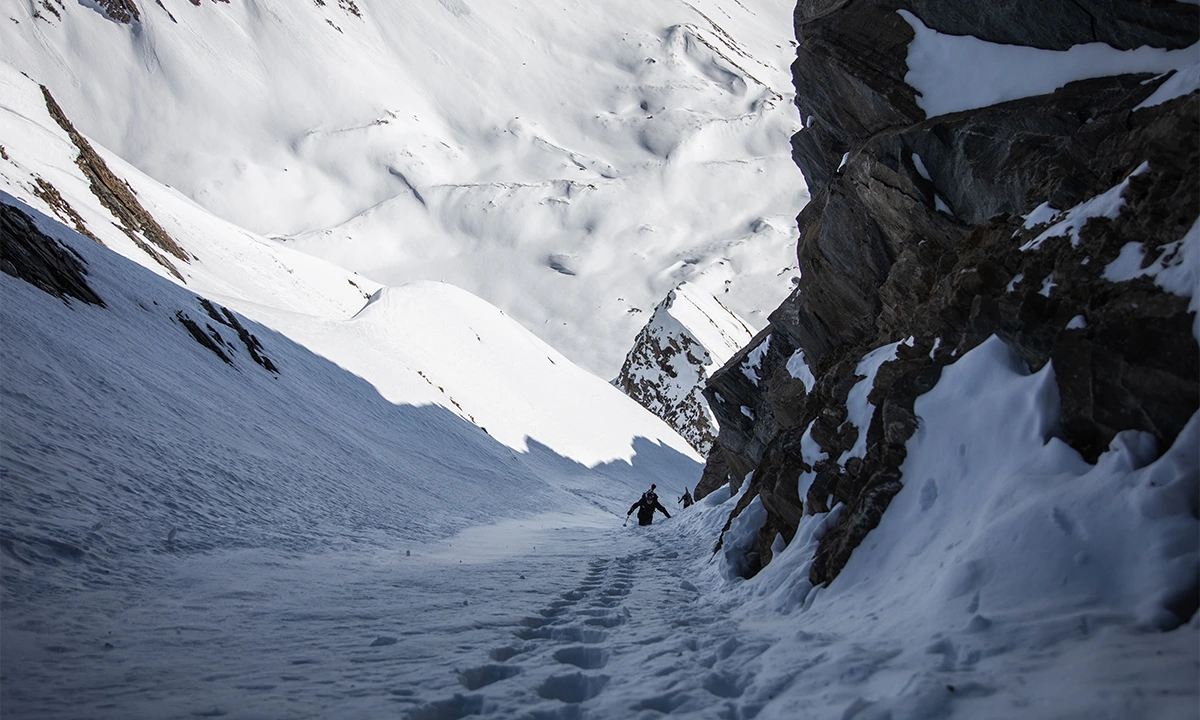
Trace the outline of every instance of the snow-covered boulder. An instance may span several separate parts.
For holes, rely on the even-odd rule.
[[[707,454],[716,438],[719,426],[702,393],[703,386],[715,370],[719,368],[754,335],[751,327],[710,293],[696,285],[685,282],[676,287],[655,309],[649,320],[636,337],[619,374],[613,383],[630,397],[666,421],[702,454]]]

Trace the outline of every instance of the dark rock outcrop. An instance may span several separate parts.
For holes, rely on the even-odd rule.
[[[716,438],[718,428],[701,390],[708,377],[751,337],[752,331],[745,323],[709,293],[689,283],[684,283],[671,291],[659,305],[637,336],[613,385],[666,422],[702,454],[707,454]]]
[[[82,258],[40,230],[32,218],[22,210],[6,203],[0,203],[0,271],[25,281],[44,291],[61,299],[73,298],[86,303],[104,307],[104,302],[86,282],[86,266]]]
[[[1200,211],[1200,123],[1196,94],[1138,109],[1165,79],[1142,74],[1072,82],[1054,93],[927,119],[904,80],[911,27],[896,11],[903,8],[941,32],[1052,49],[1098,40],[1119,47],[1189,47],[1200,33],[1196,7],[1179,3],[1071,2],[980,7],[929,2],[861,1],[800,1],[795,16],[800,50],[793,70],[805,128],[793,138],[794,153],[814,197],[799,216],[801,285],[770,317],[770,325],[755,343],[770,342],[760,385],[748,384],[738,370],[746,350],[713,376],[705,392],[722,428],[704,478],[709,485],[754,475],[739,510],[757,495],[768,512],[747,574],[770,562],[776,534],[790,543],[802,514],[846,507],[821,541],[809,575],[815,585],[832,580],[902,486],[906,444],[918,425],[912,403],[936,384],[943,368],[994,334],[1035,370],[1052,361],[1062,407],[1061,437],[1092,462],[1122,429],[1149,432],[1165,450],[1200,405],[1200,356],[1187,297],[1163,291],[1145,271],[1115,278],[1104,271],[1129,247],[1143,248],[1142,268],[1179,262],[1178,242],[1193,226]],[[1044,203],[1062,211],[1107,193],[1125,202],[1119,213],[1053,230],[1031,213]],[[877,367],[868,390],[873,412],[866,428],[848,420],[847,404],[869,351],[894,343],[894,358]],[[787,369],[797,350],[813,378],[807,383]],[[797,476],[811,477],[806,497],[798,497]]]
[[[97,0],[97,3],[107,16],[118,22],[127,24],[140,21],[140,12],[134,0]]]
[[[1183,3],[1134,2],[1127,0],[1052,0],[1042,3],[941,2],[934,0],[800,0],[793,15],[799,45],[793,71],[798,103],[806,128],[793,137],[793,154],[812,191],[827,185],[843,154],[881,130],[915,124],[926,118],[916,103],[915,91],[904,83],[907,49],[914,36],[911,26],[895,11],[907,9],[932,29],[951,35],[970,35],[991,42],[1063,51],[1077,44],[1102,42],[1123,50],[1145,45],[1175,49],[1187,47],[1196,42],[1197,8]]]
[[[69,223],[76,231],[102,245],[104,243],[90,231],[82,217],[61,194],[57,188],[40,177],[36,177],[32,190],[33,194],[46,203],[60,220],[65,224]]]
[[[197,299],[210,318],[218,323],[226,326],[233,330],[250,355],[254,362],[270,372],[278,374],[278,369],[269,357],[265,355],[264,347],[257,337],[250,332],[240,321],[236,315],[226,307],[217,305],[204,298]]]
[[[228,309],[202,297],[196,297],[199,305],[212,321],[233,331],[254,362],[264,369],[275,374],[279,374],[279,369],[267,355],[261,342],[241,322],[235,314]],[[238,355],[235,344],[224,337],[219,329],[206,322],[203,327],[184,310],[180,310],[175,313],[175,318],[199,344],[207,349],[228,365],[237,367],[234,358]]]

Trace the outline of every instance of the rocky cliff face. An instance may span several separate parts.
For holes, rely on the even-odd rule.
[[[701,391],[710,375],[751,339],[753,333],[749,326],[707,291],[688,283],[681,283],[661,302],[636,338],[619,374],[613,384],[669,424],[702,454],[708,454],[717,436],[718,426]]]
[[[917,424],[913,401],[936,384],[943,368],[995,334],[1035,371],[1052,362],[1062,411],[1060,437],[1092,463],[1120,430],[1149,432],[1164,452],[1200,404],[1195,294],[1200,194],[1200,123],[1192,70],[1138,72],[1122,59],[1105,77],[1088,77],[1037,93],[936,109],[935,91],[914,68],[935,44],[970,43],[980,62],[1016,51],[989,43],[1030,46],[1047,63],[1058,62],[1072,45],[1087,43],[1096,53],[1141,47],[1186,48],[1198,41],[1197,7],[1181,3],[1087,2],[969,5],[923,2],[801,0],[794,15],[800,47],[793,71],[805,128],[793,138],[794,153],[814,197],[798,218],[801,285],[772,315],[768,330],[714,374],[705,391],[722,429],[703,481],[704,490],[754,474],[736,513],[758,496],[767,512],[748,575],[770,562],[777,534],[790,543],[800,517],[844,504],[846,509],[821,541],[809,575],[814,585],[832,580],[905,482],[900,470]],[[758,353],[758,383],[748,383],[743,368]]]

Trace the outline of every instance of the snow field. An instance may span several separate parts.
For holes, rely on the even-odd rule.
[[[335,6],[256,0],[236,6],[195,8],[180,0],[149,6],[136,29],[110,22],[93,10],[69,8],[61,20],[35,19],[19,8],[1,29],[0,59],[50,87],[81,132],[216,215],[247,230],[281,240],[389,286],[432,279],[455,284],[493,303],[590,371],[610,379],[642,322],[631,309],[647,311],[683,280],[699,282],[757,325],[788,289],[773,282],[780,273],[794,273],[794,217],[807,198],[788,141],[798,122],[791,100],[791,5],[777,0],[597,4],[568,0],[526,4],[404,3],[361,0],[357,17]]]
[[[370,589],[403,547],[425,555],[433,543],[465,527],[563,510],[614,520],[650,475],[668,492],[681,492],[700,469],[683,440],[619,392],[565,361],[497,311],[456,289],[435,285],[385,292],[354,321],[303,319],[309,333],[356,361],[371,383],[266,327],[243,319],[279,372],[274,374],[254,363],[231,328],[211,317],[195,295],[75,234],[10,195],[2,196],[87,261],[89,283],[107,304],[102,308],[61,301],[7,275],[1,276],[4,451],[0,465],[0,530],[4,595],[3,702],[7,714],[46,717],[175,717],[207,712],[240,697],[264,715],[282,708],[320,708],[319,688],[334,684],[333,698],[348,698],[364,676],[347,670],[315,675],[285,667],[290,661],[359,647],[358,634],[342,643],[343,630],[393,637],[368,619],[383,616],[383,594]],[[548,447],[588,428],[577,423],[549,437],[487,403],[504,401],[508,389],[471,386],[471,377],[497,378],[491,362],[530,366],[548,364],[526,396],[571,412],[590,405],[597,422],[619,430],[573,445],[584,460],[571,460]],[[440,350],[443,392],[388,354],[406,342]],[[390,328],[386,308],[396,295],[401,310],[439,309],[392,334],[376,328],[355,342],[355,331],[375,319]],[[454,411],[428,398],[449,394],[496,423],[488,432],[524,442],[518,452]],[[193,340],[175,313],[183,313],[218,338],[232,365]],[[434,646],[443,628],[437,614],[417,634]],[[362,717],[352,702],[331,708],[332,716]],[[386,599],[392,613],[417,601],[402,594]],[[436,597],[443,570],[428,573],[429,597]],[[396,342],[375,356],[371,339]],[[276,658],[273,643],[293,654]],[[382,391],[411,394],[392,401]],[[344,590],[361,581],[361,595]]]
[[[632,457],[634,435],[660,439],[694,457],[693,451],[665,425],[568,360],[484,302],[452,287],[430,282],[406,288],[383,288],[367,279],[300,252],[280,246],[216,218],[169,189],[164,188],[101,148],[108,166],[130,182],[139,200],[194,257],[191,263],[175,262],[192,291],[226,304],[368,380],[391,401],[422,405],[435,403],[494,434],[511,447],[523,452],[528,438],[555,446],[588,465]],[[105,244],[164,277],[167,273],[114,226],[111,214],[97,203],[73,160],[77,151],[47,113],[39,88],[7,67],[0,77],[9,83],[9,112],[0,112],[0,127],[23,131],[36,141],[10,146],[8,162],[0,161],[0,174],[15,197],[48,214],[55,210],[31,191],[39,177],[50,180]],[[557,415],[546,411],[568,397],[594,410],[584,415],[567,406]],[[638,420],[609,424],[612,411]]]

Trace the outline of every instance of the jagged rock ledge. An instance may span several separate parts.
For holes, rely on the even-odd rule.
[[[814,584],[829,583],[880,518],[905,480],[899,472],[917,422],[912,403],[936,384],[943,368],[995,334],[1034,370],[1053,362],[1062,409],[1061,437],[1092,462],[1122,429],[1151,433],[1163,452],[1200,405],[1199,354],[1187,287],[1166,291],[1158,281],[1187,261],[1180,240],[1199,232],[1200,158],[1196,94],[1141,106],[1169,78],[1146,73],[1078,81],[1051,93],[926,119],[914,90],[905,83],[908,47],[915,33],[900,9],[935,31],[1053,49],[1099,40],[1115,47],[1189,47],[1200,35],[1196,6],[1114,3],[1116,13],[1089,2],[977,7],[927,2],[804,2],[798,4],[794,18],[800,47],[793,71],[805,127],[793,140],[794,155],[814,197],[799,217],[801,285],[770,317],[770,326],[712,377],[705,392],[722,428],[698,494],[754,474],[733,516],[758,497],[768,513],[745,571],[748,577],[770,562],[776,535],[790,542],[801,517],[843,503],[846,509],[820,542],[809,575]],[[796,479],[804,472],[813,478],[803,498]],[[752,363],[761,382],[749,382],[744,369]]]

